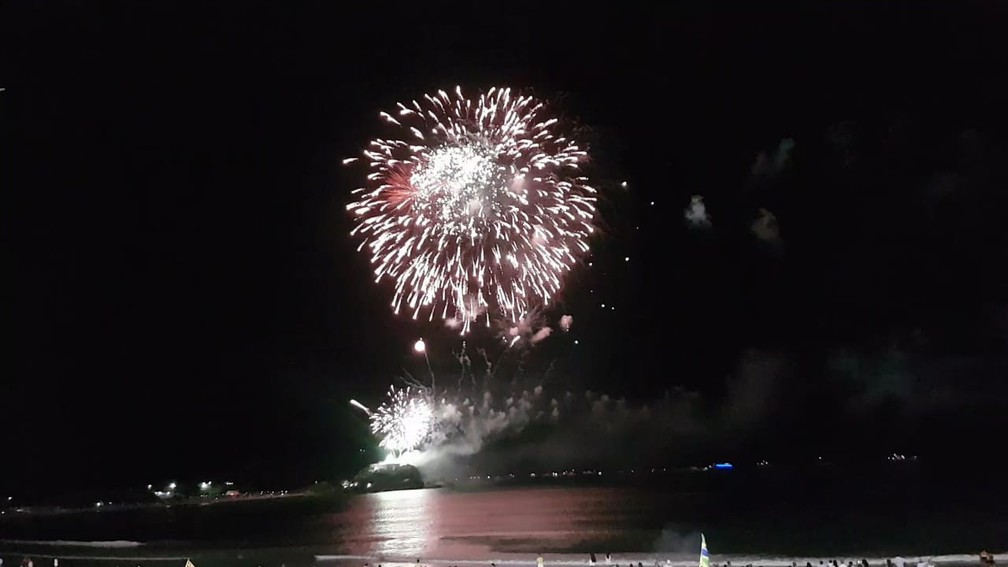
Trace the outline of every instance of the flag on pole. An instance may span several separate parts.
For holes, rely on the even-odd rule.
[[[710,560],[707,546],[705,536],[701,533],[701,545],[699,567],[710,567]]]

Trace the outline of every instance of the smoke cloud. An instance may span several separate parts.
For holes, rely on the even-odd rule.
[[[569,331],[572,325],[573,321],[573,317],[570,315],[563,315],[560,319],[559,325],[561,329],[565,332]]]
[[[790,161],[790,155],[795,146],[795,141],[791,138],[786,138],[781,140],[774,152],[771,155],[764,151],[759,153],[751,169],[753,176],[760,177],[771,177],[779,175],[787,166]]]
[[[947,355],[939,356],[925,356],[914,353],[912,349],[895,345],[875,352],[860,352],[849,349],[838,349],[831,354],[828,365],[831,377],[850,391],[845,401],[851,413],[868,413],[887,407],[907,417],[923,416],[933,412],[941,412],[964,408],[977,398],[1004,399],[1008,386],[984,379],[988,372],[1003,373],[1008,365],[1008,361],[981,361],[973,357]]]
[[[779,228],[776,216],[771,212],[764,208],[760,208],[756,219],[751,226],[751,230],[756,237],[761,240],[773,244],[780,244],[780,237]]]
[[[552,334],[552,328],[547,326],[540,329],[533,334],[529,339],[531,344],[535,344],[543,340],[548,337]]]
[[[560,384],[518,372],[506,380],[500,373],[465,391],[446,392],[434,404],[437,426],[419,451],[404,456],[402,461],[417,465],[428,480],[466,478],[471,474],[500,474],[593,469],[630,469],[636,467],[702,465],[730,455],[749,455],[779,446],[779,434],[827,437],[839,427],[866,440],[878,439],[877,419],[918,420],[937,412],[959,411],[979,392],[991,398],[1008,396],[1007,387],[994,388],[989,381],[969,378],[990,371],[969,358],[922,358],[901,347],[896,347],[873,354],[852,350],[833,352],[828,364],[817,370],[787,351],[744,350],[735,369],[725,378],[723,392],[713,397],[675,386],[658,398],[630,400],[604,392],[566,389]],[[667,532],[660,537],[659,547],[673,552],[681,539],[693,536]],[[818,382],[819,397],[810,399],[808,382]],[[1008,359],[1002,369],[1008,371]]]
[[[724,420],[733,426],[743,429],[749,428],[763,420],[775,408],[777,399],[785,381],[792,371],[789,358],[782,354],[750,349],[742,354],[737,370],[728,382],[729,395],[724,406]]]
[[[701,536],[700,532],[691,531],[682,534],[669,528],[664,528],[652,547],[655,551],[676,554],[693,554],[700,548],[701,542]]]
[[[688,225],[692,228],[709,228],[711,225],[711,220],[708,214],[701,195],[694,195],[691,199],[690,203],[684,211],[684,217]]]
[[[437,425],[422,449],[402,456],[401,461],[417,465],[428,479],[447,479],[466,475],[469,470],[508,472],[525,468],[552,467],[611,466],[614,462],[643,463],[653,461],[654,451],[665,450],[678,441],[683,447],[709,427],[702,420],[697,395],[680,389],[671,390],[664,398],[644,404],[635,404],[623,399],[591,391],[576,394],[570,391],[549,391],[542,383],[509,393],[487,390],[475,395],[442,398],[436,405]]]
[[[513,324],[512,326],[505,329],[502,335],[509,345],[513,345],[522,339],[529,345],[534,345],[544,340],[550,336],[553,331],[552,327],[545,324],[545,319],[541,312],[532,312]],[[559,322],[562,327],[565,323],[565,317],[568,328],[572,319],[570,316],[563,316]]]

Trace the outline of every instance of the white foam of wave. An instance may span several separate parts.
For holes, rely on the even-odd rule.
[[[102,548],[114,549],[139,547],[145,544],[140,542],[124,540],[100,541],[83,541],[61,540],[0,540],[0,543],[12,545],[33,545],[59,547],[79,547]]]
[[[818,567],[820,561],[829,562],[835,559],[842,567],[852,560],[856,565],[862,559],[866,559],[872,567],[884,566],[888,558],[898,566],[915,567],[920,563],[927,563],[931,565],[951,565],[974,564],[979,563],[979,553],[959,554],[883,557],[843,556],[821,557],[779,557],[748,555],[718,555],[711,558],[712,565],[724,565],[730,561],[733,566],[741,567],[749,564],[760,567],[790,567],[793,563],[800,567],[808,563]],[[696,567],[700,553],[691,554],[688,558],[682,554],[633,554],[612,555],[609,562],[604,561],[604,554],[596,553],[597,560],[596,567],[614,567],[621,564],[631,567],[639,562],[646,567]],[[432,559],[420,558],[420,567],[469,565],[525,566],[536,565],[536,557],[528,554],[499,554],[497,559],[489,558],[479,560],[442,558]],[[315,555],[316,562],[365,562],[376,565],[380,563],[382,567],[417,567],[417,558],[356,555]],[[568,555],[543,554],[545,567],[579,567],[591,565],[586,554]],[[994,554],[996,561],[1008,560],[1008,552]]]

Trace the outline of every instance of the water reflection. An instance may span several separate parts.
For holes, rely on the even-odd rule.
[[[488,553],[536,553],[552,549],[560,549],[593,540],[604,540],[634,522],[628,517],[638,512],[625,493],[604,489],[564,489],[504,490],[481,492],[459,492],[435,489],[390,492],[358,496],[353,500],[346,512],[340,515],[338,533],[333,536],[344,543],[346,553],[403,558],[451,557],[461,559],[486,557]]]
[[[359,498],[357,516],[370,530],[361,534],[362,538],[355,538],[353,553],[362,553],[382,555],[424,556],[431,547],[437,532],[435,524],[440,516],[434,489],[385,492],[366,495]]]

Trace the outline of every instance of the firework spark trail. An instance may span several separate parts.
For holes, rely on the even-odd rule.
[[[577,170],[588,158],[587,152],[557,129],[558,119],[548,117],[543,103],[531,97],[513,95],[510,89],[493,89],[475,99],[466,98],[457,86],[453,96],[443,91],[398,106],[398,118],[383,112],[380,116],[399,130],[399,137],[373,140],[364,154],[370,165],[368,186],[354,190],[354,201],[347,206],[358,223],[351,234],[363,238],[358,250],[368,249],[377,281],[389,276],[394,283],[393,310],[458,323],[464,335],[478,318],[518,321],[533,308],[548,304],[559,291],[563,276],[587,250],[595,216],[595,190]]]
[[[423,395],[416,393],[409,387],[397,390],[393,387],[390,387],[388,400],[370,414],[372,432],[381,438],[378,445],[395,455],[418,448],[427,438],[434,423],[434,416],[431,402]]]

